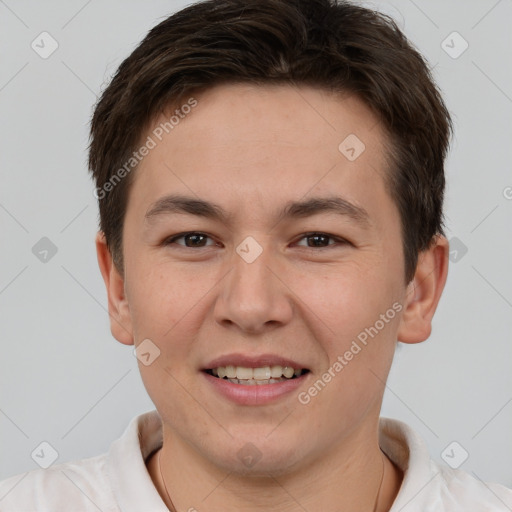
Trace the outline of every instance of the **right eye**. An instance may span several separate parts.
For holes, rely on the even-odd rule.
[[[186,248],[200,248],[209,246],[217,244],[206,234],[201,232],[185,232],[178,234],[174,235],[168,238],[163,241],[162,245],[167,246],[174,244],[180,245]],[[207,244],[206,246],[204,242],[208,239],[212,240],[213,244]],[[183,239],[184,243],[176,242]]]

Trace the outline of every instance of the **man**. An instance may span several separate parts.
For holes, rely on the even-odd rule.
[[[405,423],[379,417],[386,382],[397,342],[418,343],[429,338],[432,320],[448,274],[448,244],[443,231],[444,162],[451,126],[449,115],[424,61],[390,19],[354,4],[324,0],[217,0],[192,5],[157,25],[123,63],[97,105],[91,124],[90,168],[96,183],[101,228],[96,240],[99,266],[107,288],[112,335],[121,343],[135,346],[143,382],[157,410],[135,418],[107,454],[14,477],[0,484],[2,510],[242,511],[503,511],[512,509],[512,492],[499,484],[486,484],[463,472],[431,462],[422,440]]]

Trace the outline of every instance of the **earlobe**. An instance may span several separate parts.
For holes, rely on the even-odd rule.
[[[417,267],[414,278],[407,288],[404,300],[404,309],[397,335],[397,340],[406,343],[418,343],[424,341],[430,336],[432,320],[445,285],[448,271],[448,265],[449,245],[447,239],[439,234],[435,239],[430,248],[419,254]]]
[[[98,263],[107,290],[108,302],[108,308],[112,335],[121,343],[128,345],[134,344],[130,312],[124,288],[124,279],[119,273],[114,263],[103,232],[99,231],[96,236],[96,247]]]

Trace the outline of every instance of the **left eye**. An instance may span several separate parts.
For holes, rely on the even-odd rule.
[[[318,233],[310,233],[304,234],[300,240],[309,240],[306,243],[306,246],[312,248],[322,248],[334,245],[348,243],[344,240],[340,238],[324,233]],[[329,243],[329,240],[332,240],[336,243]],[[312,239],[312,245],[308,242]],[[296,244],[299,245],[304,245],[302,244]]]
[[[216,245],[215,241],[210,238],[207,234],[199,232],[186,232],[170,237],[163,242],[163,245],[168,245],[175,244],[189,248],[201,248],[209,246]],[[303,246],[310,248],[324,248],[337,245],[349,244],[350,243],[341,238],[321,232],[304,233],[298,241],[306,240],[306,244],[303,244],[296,242],[296,245]],[[178,240],[183,240],[185,243],[178,243]],[[208,239],[212,242],[210,244],[206,243]]]

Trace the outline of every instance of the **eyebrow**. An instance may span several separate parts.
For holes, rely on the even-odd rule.
[[[277,222],[292,218],[303,218],[322,213],[333,213],[350,218],[362,227],[367,228],[372,224],[368,212],[362,207],[354,204],[343,198],[330,196],[332,197],[315,197],[301,201],[292,201],[288,202],[278,216]],[[210,219],[229,224],[232,215],[227,213],[222,207],[214,203],[200,199],[181,195],[168,195],[159,199],[149,207],[144,219],[149,222],[161,216],[175,213],[182,214],[187,214]]]

